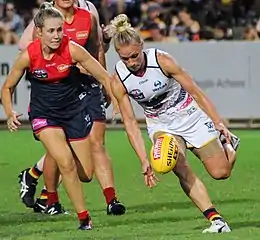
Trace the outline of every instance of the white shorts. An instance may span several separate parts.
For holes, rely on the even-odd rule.
[[[154,142],[153,137],[156,132],[164,132],[180,136],[185,140],[188,148],[191,147],[199,148],[205,145],[211,141],[219,137],[219,134],[214,125],[212,121],[202,110],[198,105],[195,100],[192,100],[190,104],[184,108],[176,110],[176,108],[174,112],[169,111],[163,114],[158,117],[152,118],[146,118],[148,134],[152,142]]]

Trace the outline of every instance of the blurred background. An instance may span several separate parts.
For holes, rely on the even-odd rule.
[[[92,0],[99,12],[102,23],[107,24],[115,16],[120,13],[126,13],[129,17],[133,26],[138,29],[143,37],[147,41],[162,41],[177,42],[200,41],[242,40],[251,41],[258,41],[260,34],[260,23],[259,19],[260,13],[260,0],[151,0]],[[11,1],[7,0],[0,0],[0,44],[16,44],[23,30],[32,18],[40,4],[44,1],[41,0],[25,0],[27,1],[15,0]]]
[[[260,108],[254,107],[260,100],[259,94],[260,84],[259,78],[260,74],[259,62],[260,58],[260,49],[258,45],[260,34],[260,0],[126,0],[91,0],[99,12],[101,24],[108,24],[112,18],[121,13],[127,14],[133,26],[137,29],[144,40],[146,47],[153,47],[167,51],[188,71],[199,86],[205,91],[216,106],[219,113],[226,120],[228,127],[260,128]],[[18,52],[17,44],[22,33],[37,11],[43,0],[0,0],[0,88],[3,83]],[[30,93],[30,83],[26,81],[21,81],[14,94],[14,106],[17,111],[23,113],[23,120],[27,120],[27,109]],[[112,45],[106,56],[108,71],[112,73],[118,58]],[[135,113],[140,122],[144,122],[143,110],[134,103]],[[108,122],[111,122],[112,113],[110,108],[107,112]],[[0,122],[5,119],[5,115],[1,107],[0,112]]]

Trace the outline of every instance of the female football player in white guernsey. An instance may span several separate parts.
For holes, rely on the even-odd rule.
[[[171,134],[177,141],[179,152],[179,156],[175,168],[172,170],[179,179],[181,187],[187,195],[201,211],[204,215],[211,223],[210,227],[202,231],[212,233],[229,232],[231,231],[227,223],[216,210],[212,203],[205,187],[201,180],[195,175],[188,164],[185,153],[187,148],[190,148],[197,157],[201,160],[209,174],[215,179],[225,179],[229,177],[235,160],[236,154],[235,149],[238,145],[239,139],[230,133],[223,123],[214,106],[208,98],[192,79],[175,61],[168,53],[155,49],[143,49],[143,42],[137,32],[133,29],[129,23],[126,15],[122,14],[115,18],[107,28],[108,28],[113,39],[116,50],[121,60],[116,63],[116,72],[112,86],[113,93],[117,99],[121,113],[130,142],[141,161],[147,158],[146,152],[140,129],[136,120],[129,96],[135,100],[144,110],[146,118],[148,133],[150,138],[156,147],[158,137]],[[219,135],[221,135],[222,139],[220,142]],[[164,145],[164,149],[169,147]]]

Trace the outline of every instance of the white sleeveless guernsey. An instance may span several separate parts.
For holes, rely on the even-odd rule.
[[[157,53],[169,54],[157,49],[151,48],[144,51],[146,62],[146,70],[143,76],[137,76],[132,73],[121,60],[116,63],[116,71],[128,94],[132,98],[143,108],[146,119],[148,134],[153,142],[153,135],[159,131],[181,136],[185,139],[188,144],[198,148],[202,146],[209,141],[218,137],[218,134],[215,129],[211,119],[201,110],[195,100],[182,87],[174,78],[165,75],[158,63],[157,57]]]
[[[188,97],[188,94],[181,86],[176,80],[171,77],[165,75],[158,64],[157,57],[157,53],[165,53],[157,49],[152,48],[148,49],[144,52],[146,59],[146,69],[145,73],[142,77],[136,76],[130,72],[123,62],[119,61],[116,65],[116,70],[118,75],[125,87],[130,97],[137,101],[143,108],[145,116],[150,118],[153,117],[157,117],[165,113],[170,109],[174,110],[177,105]]]

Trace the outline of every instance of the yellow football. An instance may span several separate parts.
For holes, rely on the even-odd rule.
[[[163,174],[167,173],[174,169],[175,166],[177,162],[179,152],[178,149],[178,144],[176,140],[173,135],[167,134],[162,134],[157,138],[152,147],[150,153],[150,159],[152,168],[158,173]]]

